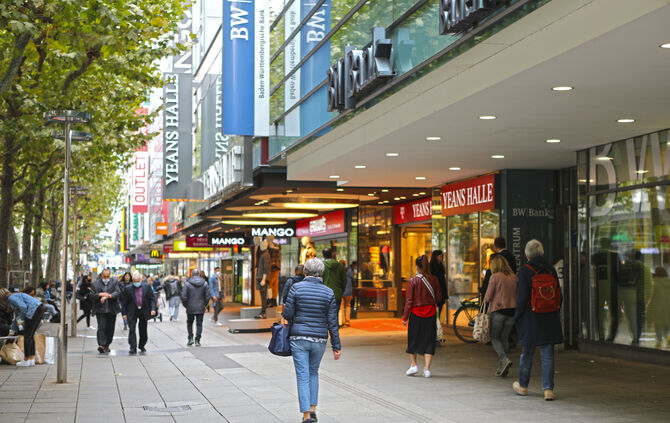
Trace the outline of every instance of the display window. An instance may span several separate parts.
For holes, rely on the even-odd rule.
[[[360,312],[373,311],[394,311],[398,309],[396,290],[392,265],[393,260],[392,237],[392,217],[393,211],[392,207],[361,206],[359,209],[357,229],[358,235],[358,285],[353,292],[356,298],[356,307],[360,318]]]

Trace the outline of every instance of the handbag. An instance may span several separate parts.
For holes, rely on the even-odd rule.
[[[446,340],[444,340],[443,329],[440,320],[439,311],[436,305],[436,341],[442,343]],[[437,305],[437,300],[433,288],[425,278],[425,277],[421,276],[422,281],[431,294],[435,302]]]
[[[473,339],[481,343],[488,343],[490,340],[490,324],[489,305],[484,300],[477,315],[474,320]]]
[[[275,322],[272,326],[272,336],[268,348],[271,353],[275,355],[282,356],[291,356],[292,354],[289,341],[290,325],[285,326],[281,323]]]
[[[5,343],[0,350],[0,358],[11,365],[14,365],[24,359],[24,354],[17,342],[12,342],[10,343]]]

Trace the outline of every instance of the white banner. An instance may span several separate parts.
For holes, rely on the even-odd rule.
[[[284,111],[288,110],[299,101],[301,94],[300,89],[301,85],[300,76],[300,68],[285,82],[284,89]],[[284,63],[285,65],[285,75],[292,71],[301,59],[301,40],[300,33],[290,41],[290,43],[286,46]],[[301,21],[301,8],[300,2],[296,0],[291,4],[284,17],[284,28],[285,41],[293,33]],[[284,117],[285,136],[300,137],[300,106]]]
[[[269,109],[270,93],[270,80],[269,76],[270,60],[270,31],[269,0],[256,0],[254,6],[254,54],[255,58],[254,75],[254,136],[269,136],[269,127],[270,113]],[[224,113],[224,122],[226,117]]]
[[[148,213],[149,197],[149,189],[148,185],[149,181],[149,156],[147,151],[138,151],[134,153],[133,159],[133,163],[131,171],[131,209],[132,213]]]

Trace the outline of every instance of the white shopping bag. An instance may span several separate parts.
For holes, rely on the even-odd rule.
[[[56,338],[47,336],[45,346],[46,344],[44,362],[46,364],[54,364],[55,362],[55,339]]]

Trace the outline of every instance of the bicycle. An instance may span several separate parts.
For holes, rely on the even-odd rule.
[[[458,308],[454,315],[453,322],[453,326],[454,334],[462,341],[468,343],[474,343],[478,342],[473,337],[473,331],[475,318],[479,312],[480,305],[480,301],[479,297],[473,297],[461,301],[461,307]]]

